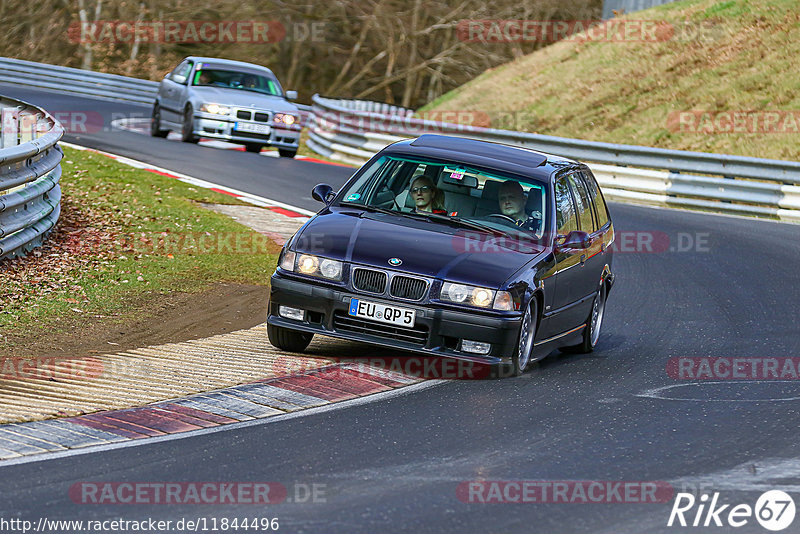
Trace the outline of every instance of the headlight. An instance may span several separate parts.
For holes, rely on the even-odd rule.
[[[490,307],[495,297],[495,291],[491,289],[449,282],[445,282],[442,287],[440,296],[441,300],[461,304],[466,304],[479,307],[486,308]]]
[[[273,118],[274,122],[282,123],[288,125],[292,125],[297,122],[297,118],[293,115],[281,113],[276,113]]]
[[[341,280],[342,276],[343,264],[341,261],[323,258],[307,254],[301,254],[297,259],[297,271],[305,275],[321,277],[332,280]]]
[[[492,289],[448,282],[444,282],[439,298],[443,301],[474,306],[482,308],[490,308],[502,311],[513,311],[515,305],[512,297],[510,293],[506,291],[496,291]]]
[[[212,103],[208,103],[200,105],[200,111],[212,114],[219,115],[229,115],[231,110],[230,107],[224,106],[218,104]]]

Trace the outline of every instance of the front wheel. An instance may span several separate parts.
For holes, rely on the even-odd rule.
[[[527,308],[521,324],[518,345],[517,349],[512,357],[511,371],[514,376],[518,376],[525,372],[531,362],[531,355],[533,350],[537,324],[538,308],[535,296]]]
[[[297,152],[296,150],[286,149],[279,148],[278,150],[280,157],[290,158],[294,158],[295,157]]]
[[[194,135],[194,118],[192,106],[190,106],[185,109],[182,126],[181,137],[183,142],[192,143],[198,143],[199,139],[198,137]]]
[[[158,104],[155,104],[152,112],[150,133],[152,137],[162,138],[166,138],[170,130],[161,130],[161,124],[160,109]]]
[[[247,152],[254,153],[260,153],[262,149],[262,144],[257,144],[249,143],[244,145]]]
[[[284,328],[279,326],[268,324],[267,326],[268,338],[271,344],[277,348],[283,350],[290,352],[302,352],[307,348],[313,337],[312,333],[301,332]]]

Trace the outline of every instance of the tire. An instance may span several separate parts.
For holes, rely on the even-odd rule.
[[[296,156],[297,152],[296,150],[286,149],[279,148],[278,150],[280,157],[290,158],[294,158]]]
[[[521,324],[517,348],[512,358],[511,367],[510,371],[513,376],[518,376],[524,373],[532,362],[531,356],[534,344],[537,326],[538,306],[535,296],[527,308]]]
[[[153,137],[162,138],[166,138],[170,130],[162,130],[160,127],[161,120],[160,115],[160,110],[158,104],[155,104],[152,111],[151,120],[150,135]]]
[[[606,302],[607,292],[605,281],[603,279],[593,302],[592,308],[584,326],[583,333],[583,339],[581,343],[577,345],[561,348],[561,352],[585,354],[591,353],[594,349],[598,342],[604,314]]]
[[[244,145],[247,152],[254,153],[260,153],[263,147],[261,144],[255,144],[249,143]]]
[[[300,332],[269,324],[267,326],[268,338],[271,344],[277,348],[283,350],[290,352],[302,352],[307,348],[313,337],[313,333]]]
[[[193,115],[193,110],[191,106],[187,106],[186,110],[184,112],[181,134],[181,138],[183,142],[192,143],[198,143],[199,137],[195,136],[193,132],[193,124],[194,120]]]

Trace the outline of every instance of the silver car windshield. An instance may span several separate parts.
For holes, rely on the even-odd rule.
[[[207,86],[250,91],[275,96],[281,96],[281,91],[276,81],[269,77],[251,73],[231,70],[211,69],[198,69],[193,76],[192,83],[193,86]]]
[[[346,205],[362,205],[383,211],[387,210],[401,214],[432,214],[475,223],[503,232],[519,232],[540,237],[544,234],[547,219],[546,184],[532,179],[517,178],[484,169],[478,169],[455,162],[422,161],[390,156],[385,156],[373,162],[341,196],[341,202]]]

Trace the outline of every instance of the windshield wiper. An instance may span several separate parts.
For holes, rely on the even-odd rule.
[[[459,226],[489,233],[498,236],[505,236],[510,234],[501,230],[463,219],[456,216],[450,216],[428,212],[415,212],[431,219],[445,222]]]
[[[510,234],[501,230],[470,221],[454,216],[450,216],[422,211],[416,211],[406,212],[386,209],[374,206],[343,201],[339,205],[358,207],[370,212],[375,212],[393,215],[398,215],[419,220],[434,221],[441,221],[456,226],[464,227],[488,233],[497,236],[505,236]]]
[[[401,214],[403,213],[375,206],[368,205],[345,201],[341,201],[339,204],[343,206],[360,208],[366,211],[371,212],[376,212],[380,213],[393,215],[397,214]]]

